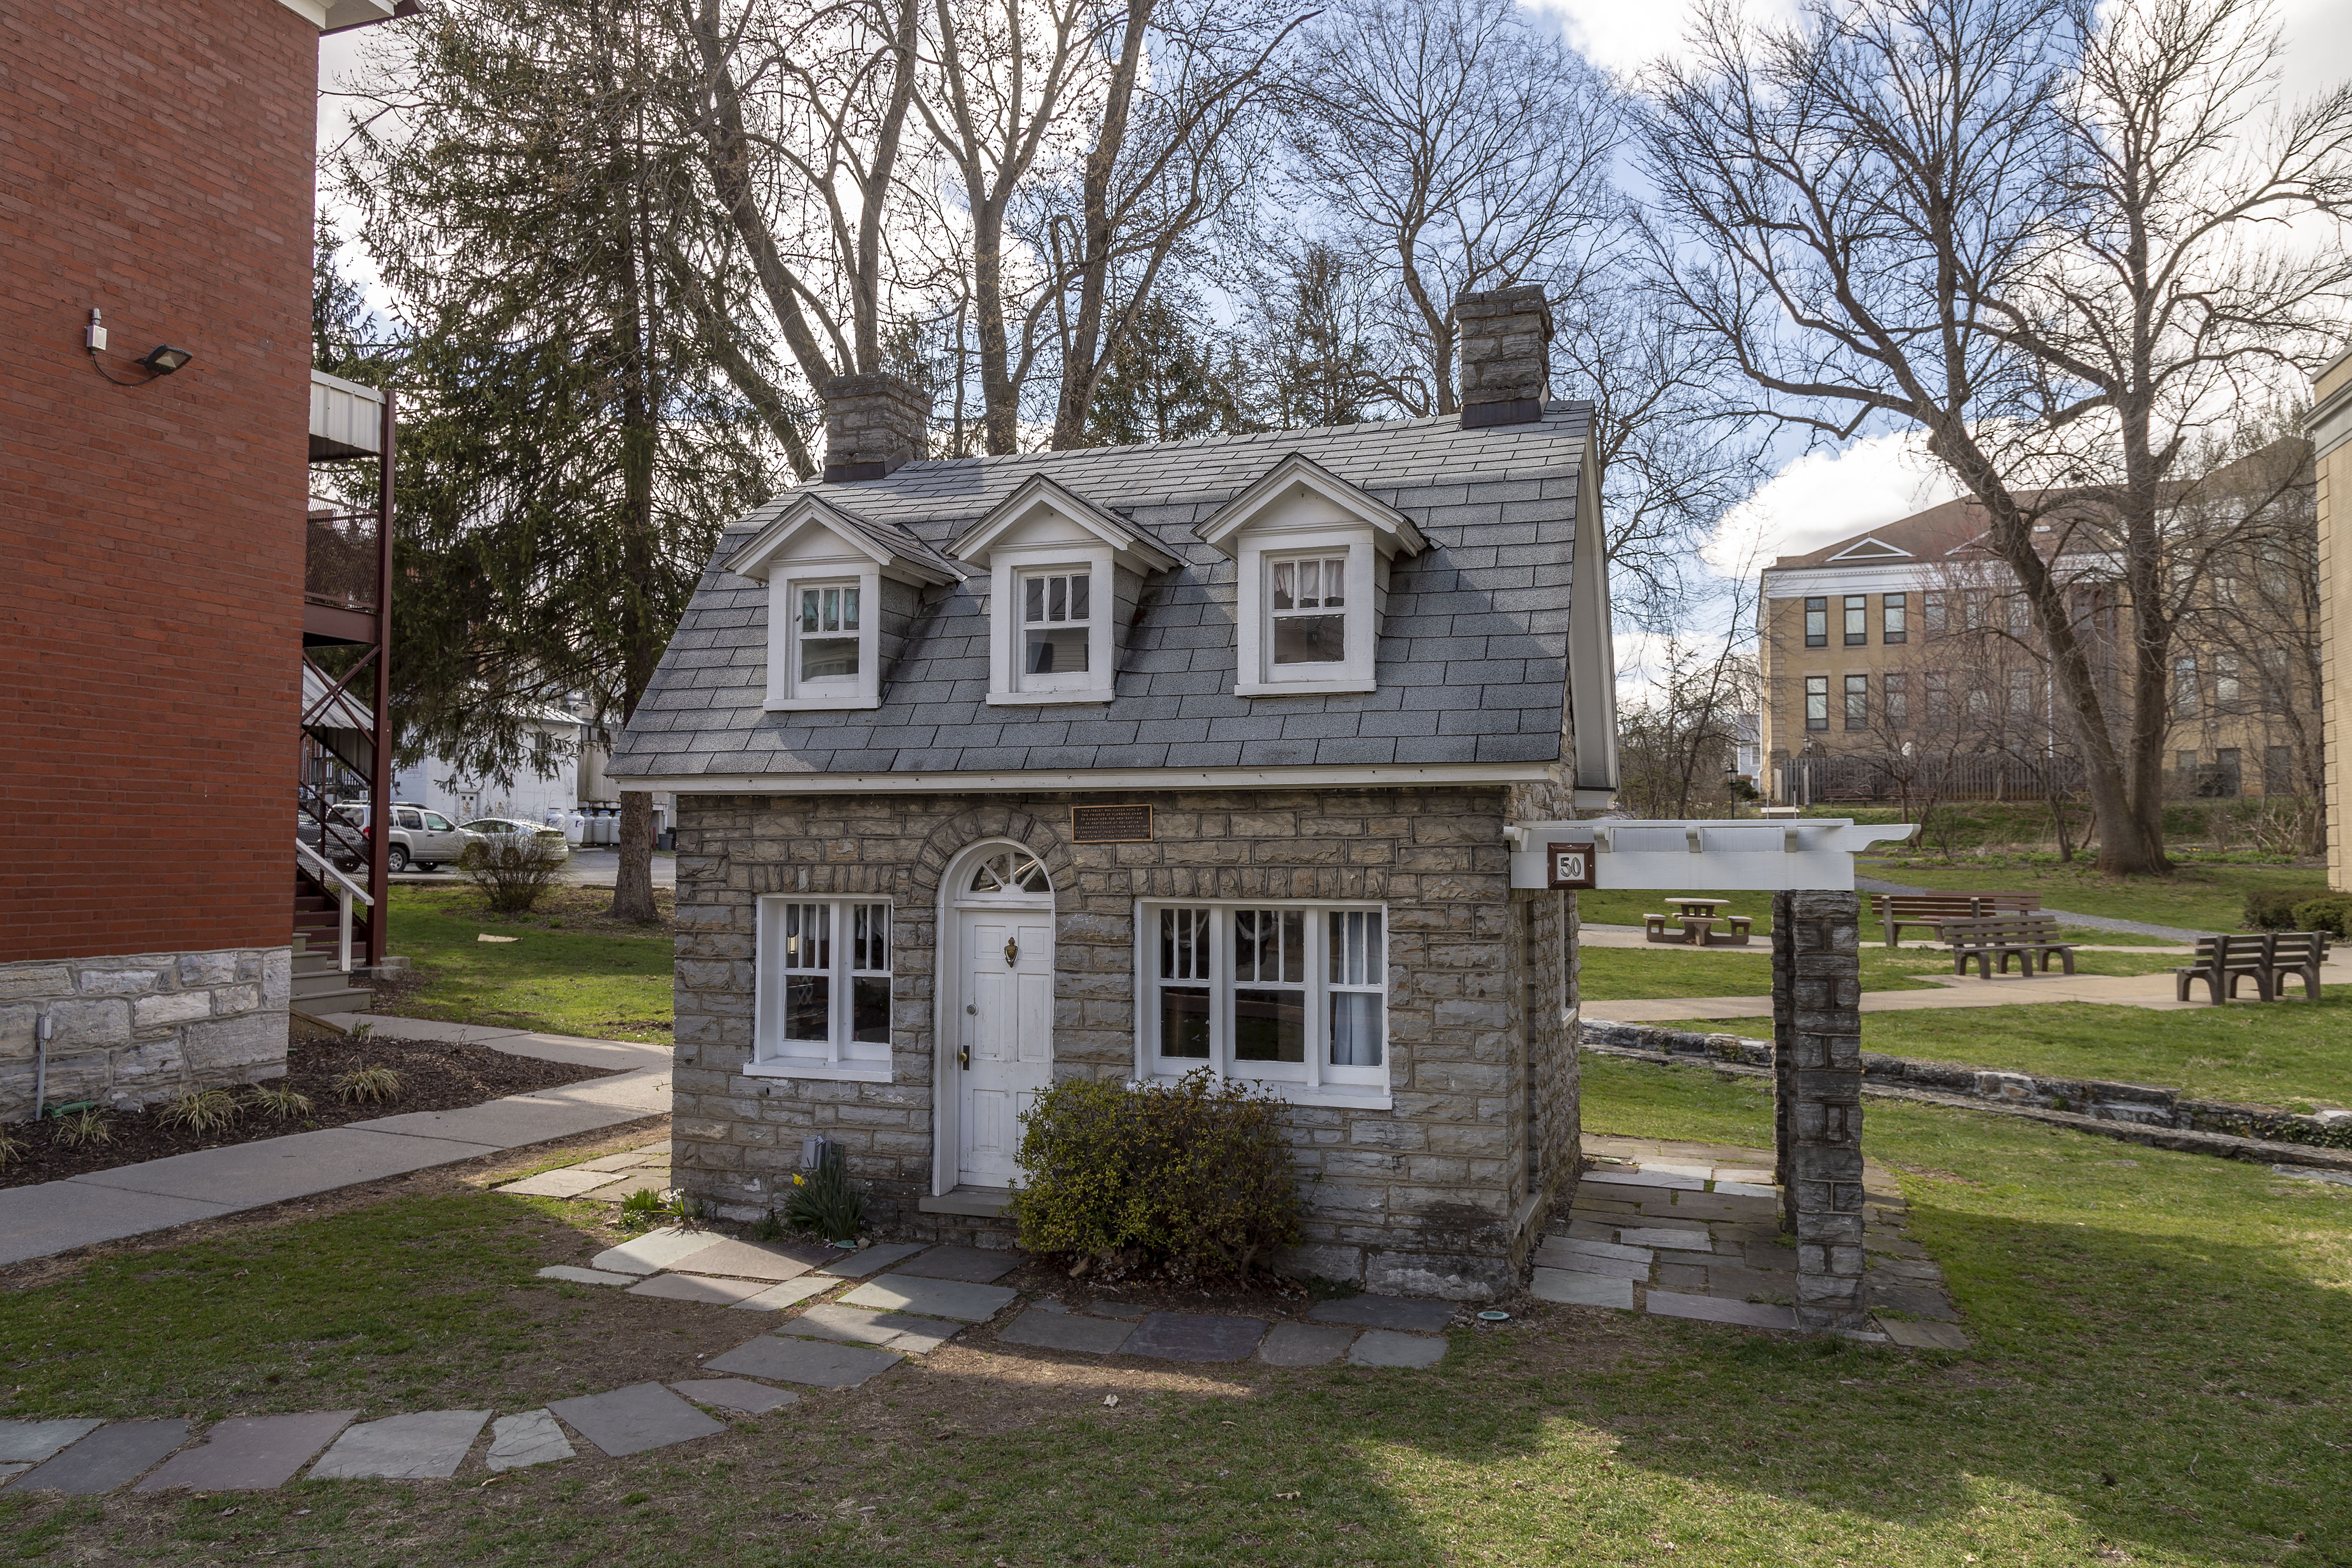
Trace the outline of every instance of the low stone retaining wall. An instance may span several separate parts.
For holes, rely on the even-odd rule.
[[[2328,1148],[2352,1148],[2352,1111],[2336,1110],[2303,1115],[2271,1108],[2185,1098],[2171,1089],[2109,1080],[2061,1078],[1866,1053],[1862,1058],[1864,1081],[1964,1096],[2001,1104],[2055,1110],[2098,1120]],[[1707,1034],[1586,1017],[1580,1026],[1584,1043],[1770,1068],[1773,1063],[1772,1043],[1727,1034]]]
[[[215,1088],[279,1077],[286,1072],[291,973],[290,946],[90,957],[0,963],[0,1122],[35,1115],[34,1098],[41,1021],[48,1019],[45,1097],[51,1105],[95,1100],[125,1110],[167,1099],[189,1083]]]

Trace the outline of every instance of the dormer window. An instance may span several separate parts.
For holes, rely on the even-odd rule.
[[[722,563],[724,569],[768,584],[768,647],[765,709],[774,711],[868,709],[879,706],[886,631],[895,647],[915,616],[923,588],[959,581],[961,575],[943,558],[900,528],[857,518],[811,496],[796,500]]]
[[[987,566],[991,579],[989,702],[992,705],[1108,703],[1115,696],[1118,655],[1145,575],[1174,567],[1177,559],[1128,521],[1102,510],[1048,477],[1035,476],[991,510],[950,547],[954,556]]]
[[[1091,570],[1021,575],[1022,620],[1019,683],[1024,691],[1083,689],[1093,684]]]
[[[1344,665],[1346,658],[1347,556],[1342,554],[1270,560],[1265,568],[1271,589],[1271,649],[1276,665]]]
[[[1393,557],[1418,552],[1425,542],[1409,518],[1295,453],[1196,531],[1204,542],[1234,558],[1237,568],[1237,662],[1234,689],[1238,696],[1266,696],[1369,691],[1374,689],[1379,616]]]

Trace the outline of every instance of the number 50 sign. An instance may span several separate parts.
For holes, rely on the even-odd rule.
[[[1555,889],[1591,889],[1595,888],[1594,846],[1590,841],[1574,843],[1550,843],[1547,847],[1548,886]]]

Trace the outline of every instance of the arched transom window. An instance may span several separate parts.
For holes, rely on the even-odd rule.
[[[1050,892],[1052,887],[1045,868],[1036,857],[1024,850],[1007,849],[984,858],[976,867],[969,889],[973,893]]]

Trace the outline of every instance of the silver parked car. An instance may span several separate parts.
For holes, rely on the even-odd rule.
[[[410,869],[433,870],[445,862],[455,864],[473,837],[439,814],[411,803],[394,802],[391,809],[392,822],[388,834],[387,869],[395,874]],[[366,803],[345,803],[335,807],[337,816],[365,832],[371,826],[371,806]]]
[[[503,837],[530,834],[550,851],[554,861],[560,864],[568,858],[569,847],[562,828],[522,819],[487,817],[471,820],[462,825],[460,830],[494,843]]]

